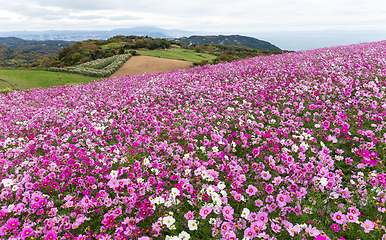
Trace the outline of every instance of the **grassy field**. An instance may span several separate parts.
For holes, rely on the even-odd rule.
[[[0,78],[8,82],[0,81],[0,89],[10,88],[13,89],[19,89],[43,88],[59,85],[74,84],[78,84],[82,82],[89,82],[97,78],[94,77],[89,77],[81,75],[64,73],[43,71],[31,70],[0,70]],[[9,82],[10,84],[6,83]]]
[[[207,60],[209,61],[216,58],[216,56],[206,53],[198,53],[193,50],[185,49],[179,49],[171,48],[173,49],[161,50],[137,50],[135,51],[141,55],[148,56],[160,57],[162,58],[173,59],[182,60],[194,62],[199,62],[202,60]]]

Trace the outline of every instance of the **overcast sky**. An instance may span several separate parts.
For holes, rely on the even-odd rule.
[[[168,29],[175,29],[195,31],[221,32],[225,34],[266,31],[302,31],[331,29],[342,30],[386,30],[386,0],[322,0],[318,1],[296,0],[196,0],[189,1],[179,0],[89,0],[0,0],[0,31],[29,30],[110,30],[116,28],[144,26],[153,26]]]

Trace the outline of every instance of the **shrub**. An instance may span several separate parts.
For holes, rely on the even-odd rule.
[[[106,77],[111,75],[123,65],[131,56],[131,54],[123,54],[121,55],[117,55],[103,59],[99,59],[74,66],[65,68],[60,68],[52,67],[47,70],[57,72],[63,72],[80,74],[93,77]]]

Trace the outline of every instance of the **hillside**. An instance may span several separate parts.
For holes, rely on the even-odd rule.
[[[386,138],[386,93],[385,89],[386,41],[378,42],[280,54],[160,73],[120,77],[71,86],[59,86],[0,94],[0,189],[1,239],[163,239],[275,239],[279,240],[296,239],[319,240],[356,239],[385,240]]]
[[[282,50],[274,45],[268,42],[251,37],[236,35],[224,36],[226,35],[220,35],[216,36],[196,36],[177,38],[173,40],[181,42],[186,46],[193,45],[200,46],[206,44],[219,44],[226,45],[243,46],[255,49],[278,50]]]
[[[132,36],[126,36],[118,35],[106,40],[90,40],[79,42],[77,42],[71,46],[65,48],[56,55],[44,60],[41,64],[44,67],[66,67],[88,62],[98,59],[110,57],[116,55],[125,53],[127,50],[144,49],[152,50],[161,48],[162,49],[170,47],[170,41],[160,38],[155,38],[130,35]]]
[[[25,40],[19,38],[13,37],[8,37],[4,38],[0,37],[0,67],[13,67],[17,66],[26,65],[32,66],[37,65],[47,56],[54,55],[58,53],[65,47],[71,46],[75,42],[49,40],[45,41]]]

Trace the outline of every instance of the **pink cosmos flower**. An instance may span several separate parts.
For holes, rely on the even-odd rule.
[[[351,213],[348,213],[346,216],[348,222],[357,222],[358,220],[358,216]]]
[[[194,219],[194,213],[192,211],[188,211],[184,216],[187,220],[191,220]]]
[[[313,225],[309,225],[305,228],[305,232],[309,234],[310,236],[315,237],[319,235],[320,233],[320,232],[317,228],[312,226]]]
[[[222,233],[222,234],[225,239],[236,239],[236,235],[234,231],[228,231],[224,233]]]
[[[282,194],[278,194],[276,198],[277,202],[278,202],[278,206],[280,207],[284,207],[287,203],[288,196]]]
[[[245,229],[244,232],[244,238],[247,239],[253,239],[256,235],[256,233],[253,228],[249,227]]]
[[[86,240],[87,238],[85,235],[81,234],[78,236],[78,240]]]
[[[271,227],[272,231],[274,231],[276,233],[280,232],[280,231],[282,227],[279,225],[273,222],[271,222]]]
[[[207,207],[203,207],[202,209],[201,207],[199,214],[201,215],[202,219],[206,219],[207,216],[212,212],[212,208]]]
[[[138,240],[152,240],[152,238],[145,236],[141,236],[143,237],[138,238]]]
[[[243,198],[242,194],[238,193],[236,193],[235,192],[234,197],[235,200],[240,202]]]
[[[251,224],[251,228],[257,233],[265,230],[267,227],[265,223],[266,222],[261,221],[257,220],[259,221],[256,221]]]
[[[119,185],[118,184],[118,180],[114,178],[112,178],[112,180],[111,178],[107,184],[110,188],[114,188],[113,189],[118,187]]]
[[[268,221],[268,213],[266,212],[260,212],[261,213],[258,213],[256,218],[257,220],[258,221],[262,221],[260,222],[267,223]]]
[[[294,225],[287,229],[288,232],[293,238],[295,234],[299,234],[301,230],[299,226],[300,225],[295,224],[297,225]]]
[[[333,214],[331,212],[331,216],[332,220],[333,220],[339,224],[343,224],[347,222],[346,217],[341,211],[339,211]]]
[[[368,220],[364,221],[366,222],[362,222],[361,227],[362,227],[364,228],[364,232],[367,233],[368,233],[374,229],[374,223],[372,221]]]
[[[122,209],[123,208],[120,207],[116,208],[113,212],[114,216],[117,217],[121,215],[122,213]]]
[[[271,214],[271,212],[276,211],[274,210],[278,207],[277,206],[275,203],[271,203],[268,208],[268,210]]]
[[[257,192],[257,188],[254,186],[253,185],[249,185],[247,189],[246,188],[246,193],[250,196],[252,196],[256,194]]]
[[[113,214],[106,214],[105,213],[104,218],[101,222],[103,225],[108,226],[113,225],[115,222],[115,218]]]
[[[274,184],[277,186],[278,185],[282,182],[282,179],[279,175],[277,178],[276,176],[272,182]]]
[[[230,222],[223,222],[221,226],[221,234],[224,235],[229,231],[230,231],[232,227]]]
[[[234,209],[230,206],[225,206],[222,211],[223,215],[225,219],[230,221],[233,220]]]
[[[30,227],[25,227],[21,232],[21,238],[24,239],[28,237],[30,237],[34,235],[34,230]]]
[[[263,205],[263,201],[259,199],[255,200],[255,206],[260,207],[264,206]]]
[[[355,207],[350,207],[349,210],[350,213],[354,215],[359,216],[360,214],[359,210]]]
[[[269,180],[271,177],[270,173],[266,171],[262,171],[261,174],[261,178],[263,178],[265,180]]]
[[[15,213],[15,215],[21,215],[22,211],[23,213],[25,209],[25,204],[21,203],[18,203],[13,210]]]

